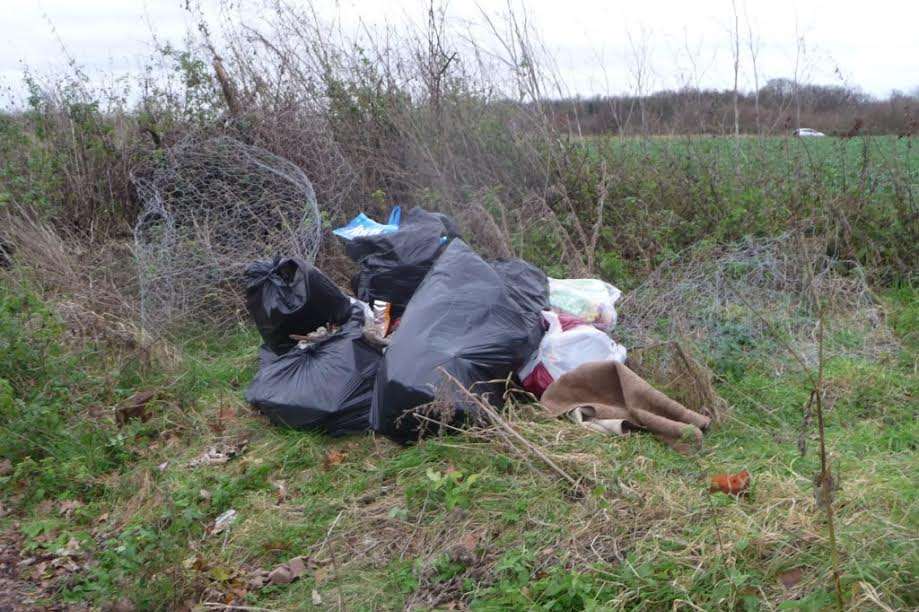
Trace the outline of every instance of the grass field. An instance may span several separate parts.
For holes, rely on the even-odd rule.
[[[255,368],[258,337],[245,327],[184,347],[181,358],[167,366],[138,359],[136,352],[90,338],[76,338],[34,288],[6,280],[0,293],[0,456],[9,461],[2,475],[2,550],[16,549],[19,579],[3,583],[20,600],[143,609],[216,608],[225,603],[271,609],[374,609],[471,607],[475,609],[825,609],[834,603],[824,512],[815,505],[813,478],[820,468],[813,423],[802,434],[802,412],[809,390],[803,375],[776,341],[745,342],[728,312],[724,324],[732,341],[711,344],[706,359],[715,369],[717,391],[731,404],[728,418],[707,436],[702,452],[684,457],[646,435],[611,440],[560,421],[544,421],[528,405],[508,406],[511,424],[585,484],[576,492],[532,454],[515,454],[500,438],[487,432],[430,439],[405,449],[371,435],[334,440],[312,433],[278,430],[250,413],[240,397]],[[827,444],[839,486],[835,503],[843,589],[848,608],[888,610],[918,607],[916,404],[919,315],[915,290],[903,287],[882,293],[883,328],[892,335],[884,350],[861,353],[868,340],[856,326],[829,321],[831,354],[826,364]],[[710,474],[748,469],[753,478],[749,495],[738,499],[706,491]],[[308,557],[305,575],[290,585],[258,586],[260,573],[297,556]],[[143,418],[119,422],[115,407],[142,390],[156,390]],[[241,448],[227,463],[192,467],[188,462],[218,443]],[[233,508],[237,518],[224,532],[212,533],[215,518]]]
[[[838,196],[857,194],[881,201],[892,199],[897,189],[910,184],[910,176],[915,189],[916,174],[919,170],[919,152],[911,139],[883,136],[848,139],[830,137],[820,138],[772,137],[761,138],[745,136],[735,143],[734,139],[708,136],[638,139],[608,139],[606,143],[594,144],[608,154],[623,159],[642,159],[657,164],[666,161],[680,164],[687,173],[703,174],[705,165],[724,178],[736,177],[736,181],[724,180],[721,185],[725,190],[741,187],[751,195],[769,179],[794,178],[799,188],[803,185],[811,189],[823,188],[828,193]],[[762,197],[770,197],[767,191]]]
[[[596,218],[597,187],[603,173],[608,177],[608,194],[597,256],[599,273],[626,290],[638,284],[658,266],[690,246],[704,242],[729,243],[747,236],[772,237],[793,229],[827,237],[827,250],[837,258],[860,263],[875,281],[886,285],[895,280],[912,278],[917,262],[917,216],[916,192],[919,187],[919,154],[912,140],[893,137],[837,138],[751,137],[733,138],[696,136],[636,138],[590,138],[577,148],[564,179],[564,199],[554,207],[565,232],[576,237],[588,233]],[[546,222],[537,222],[535,230],[520,222],[525,229],[520,235],[518,252],[555,274],[564,274],[572,256]],[[589,241],[575,244],[580,252],[590,249]],[[571,217],[581,219],[579,227]]]

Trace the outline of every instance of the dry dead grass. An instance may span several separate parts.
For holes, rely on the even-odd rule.
[[[15,212],[8,210],[3,213],[0,222],[4,223],[6,240],[13,246],[12,269],[0,272],[7,282],[25,284],[38,289],[55,310],[68,329],[70,335],[60,340],[79,348],[90,341],[101,343],[114,353],[135,354],[145,362],[174,370],[178,368],[182,359],[181,350],[174,344],[149,336],[137,323],[139,309],[134,288],[136,281],[133,255],[130,247],[123,243],[90,244],[41,220],[35,211],[20,209]]]

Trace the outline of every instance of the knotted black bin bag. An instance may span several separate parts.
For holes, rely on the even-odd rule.
[[[275,359],[263,359],[261,368],[246,393],[246,399],[276,424],[300,428],[316,428],[332,435],[360,432],[369,428],[368,418],[375,376],[381,357],[380,350],[366,341],[363,335],[364,315],[360,306],[354,306],[346,323],[332,335],[302,348],[296,347]]]
[[[317,269],[305,261],[295,258],[278,258],[273,261],[256,261],[246,270],[247,284],[246,293],[247,307],[264,341],[266,347],[276,354],[283,354],[297,343],[290,338],[291,334],[304,335],[330,323],[340,325],[348,319],[351,307],[350,300],[335,284]]]
[[[522,260],[509,260],[490,264],[481,258],[461,240],[456,239],[446,248],[411,299],[390,342],[377,374],[370,419],[372,428],[398,440],[406,440],[416,435],[420,423],[408,414],[415,408],[432,401],[438,394],[451,402],[454,409],[453,420],[460,420],[471,407],[453,383],[447,383],[441,369],[474,393],[487,395],[492,400],[500,400],[503,383],[486,382],[504,379],[522,365],[538,346],[543,335],[541,310],[548,307],[548,289],[546,275]]]
[[[352,288],[357,298],[371,305],[374,299],[391,303],[394,317],[400,316],[419,285],[447,245],[458,233],[452,219],[442,214],[429,212],[417,207],[410,210],[403,218],[397,231],[378,235],[357,237],[346,244],[346,252],[350,258],[359,264],[360,270],[352,280]]]

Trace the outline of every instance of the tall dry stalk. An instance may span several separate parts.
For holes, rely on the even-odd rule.
[[[734,20],[734,25],[732,33],[733,73],[733,104],[734,126],[735,150],[736,154],[735,161],[737,164],[740,150],[739,147],[740,123],[739,114],[739,78],[740,56],[740,43],[739,18],[737,9],[736,0],[732,0],[732,8]]]
[[[814,479],[816,504],[826,512],[828,537],[830,546],[830,565],[834,583],[837,608],[842,611],[844,606],[839,565],[839,556],[833,502],[836,484],[831,471],[827,450],[823,407],[824,385],[824,309],[822,303],[818,305],[818,360],[816,373],[806,365],[805,359],[758,309],[746,301],[745,297],[729,282],[728,284],[740,301],[746,305],[764,325],[767,330],[801,366],[811,385],[810,395],[816,408],[818,423],[820,470]]]
[[[821,469],[816,482],[816,486],[818,505],[823,507],[826,513],[828,534],[830,543],[831,562],[836,598],[837,607],[841,611],[844,606],[840,577],[838,551],[834,517],[833,498],[835,487],[827,454],[826,445],[823,407],[824,361],[824,311],[821,303],[819,314],[818,339],[818,369],[816,383],[814,390],[815,403],[818,420],[818,429],[820,445],[820,457]]]
[[[759,47],[758,40],[754,35],[753,27],[750,21],[749,9],[745,4],[745,14],[747,23],[748,43],[748,47],[750,55],[751,65],[754,82],[754,112],[756,132],[758,136],[763,136],[760,112],[760,91],[758,67],[757,61],[759,53]]]

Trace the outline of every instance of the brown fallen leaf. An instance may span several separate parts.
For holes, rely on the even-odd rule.
[[[304,558],[299,556],[291,559],[287,562],[288,567],[290,571],[292,578],[295,579],[303,575],[306,571],[306,564]]]
[[[305,574],[308,568],[308,559],[301,556],[290,558],[287,562],[276,567],[267,575],[267,582],[270,584],[288,584]]]
[[[711,477],[711,483],[709,488],[709,492],[721,492],[732,495],[739,495],[747,490],[750,482],[750,474],[746,469],[736,474],[718,474]]]
[[[287,497],[288,493],[287,487],[285,481],[281,480],[277,481],[273,481],[271,484],[277,489],[277,496],[276,503],[279,505],[285,501]]]
[[[142,421],[147,421],[150,417],[146,410],[147,405],[157,394],[158,390],[146,390],[137,392],[116,407],[116,420],[119,425],[123,425],[129,420],[133,418],[138,418]]]
[[[8,476],[13,472],[13,468],[11,460],[5,457],[0,463],[0,477]]]
[[[201,555],[197,554],[182,561],[183,568],[187,570],[204,571],[208,569],[207,563]]]
[[[779,580],[786,589],[790,589],[797,585],[801,581],[803,574],[802,568],[798,567],[783,572],[778,575]]]
[[[333,466],[341,464],[347,458],[347,453],[333,449],[327,452],[324,459],[323,465],[326,470]]]
[[[66,500],[58,503],[58,512],[65,517],[70,517],[74,511],[82,507],[83,503],[78,500]]]
[[[270,572],[268,576],[268,583],[277,585],[290,584],[293,580],[290,571],[286,564],[282,564]]]
[[[243,602],[248,593],[247,585],[234,581],[229,588],[227,605],[230,606],[235,603]]]
[[[268,579],[268,573],[261,570],[258,570],[250,574],[247,581],[247,585],[249,589],[256,590],[262,588],[266,583]]]
[[[475,550],[478,543],[478,536],[473,532],[468,532],[457,541],[448,553],[451,561],[467,566],[473,565],[476,559],[475,554]]]

